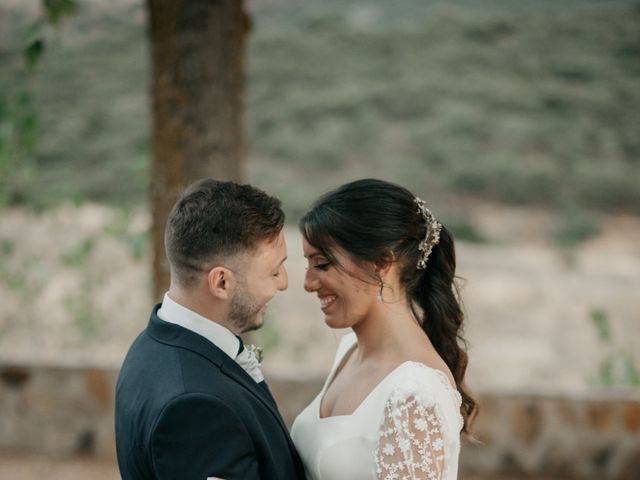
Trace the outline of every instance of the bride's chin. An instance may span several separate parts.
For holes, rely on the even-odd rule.
[[[333,321],[334,319],[329,315],[325,315],[325,316],[324,320],[326,325],[331,328],[337,328]]]
[[[343,329],[348,327],[349,326],[344,324],[346,323],[343,318],[330,315],[325,315],[324,321],[327,326],[334,329]]]

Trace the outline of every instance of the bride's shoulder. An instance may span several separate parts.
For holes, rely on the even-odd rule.
[[[462,427],[463,421],[460,413],[461,401],[461,395],[452,385],[446,373],[441,370],[430,367],[423,363],[412,361],[406,361],[398,367],[387,391],[386,406],[392,410],[406,408],[413,406],[420,406],[420,411],[433,408],[442,413],[442,418],[458,432]]]
[[[395,395],[403,397],[413,396],[429,403],[435,402],[439,399],[446,398],[457,398],[459,394],[450,381],[447,374],[443,371],[435,368],[430,367],[423,363],[414,361],[406,361],[397,368],[392,383],[392,389]]]

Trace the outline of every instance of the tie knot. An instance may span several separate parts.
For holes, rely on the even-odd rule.
[[[238,350],[237,355],[240,355],[245,349],[244,344],[242,338],[236,335],[236,339],[237,338],[239,342],[239,346]]]

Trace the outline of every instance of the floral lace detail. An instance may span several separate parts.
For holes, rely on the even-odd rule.
[[[460,410],[462,403],[462,398],[460,392],[453,387],[449,379],[445,373],[440,370],[434,369],[433,370],[445,388],[451,393],[455,400],[457,408],[459,425],[461,430],[464,424],[464,419]]]
[[[386,404],[384,420],[380,428],[378,444],[375,454],[376,471],[378,480],[401,480],[420,479],[439,480],[445,477],[447,458],[443,433],[443,427],[435,405],[419,400],[413,395],[404,398],[396,394],[389,399]]]

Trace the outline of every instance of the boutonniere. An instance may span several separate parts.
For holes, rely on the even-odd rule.
[[[259,347],[253,344],[250,345],[245,347],[255,355],[258,362],[261,365],[263,358],[263,351],[262,347]]]
[[[262,349],[253,345],[247,345],[243,350],[236,358],[236,362],[258,383],[262,382],[264,378],[260,369],[262,357]]]

